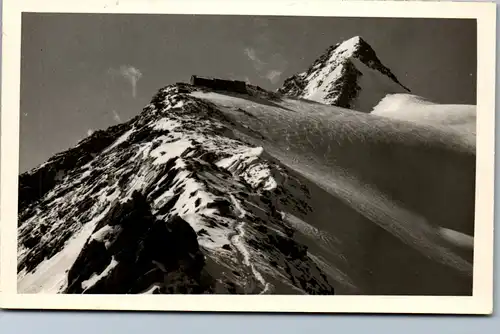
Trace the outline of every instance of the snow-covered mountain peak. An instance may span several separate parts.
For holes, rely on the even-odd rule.
[[[283,86],[277,91],[284,95],[312,100],[318,102],[361,111],[368,112],[384,97],[388,94],[409,92],[408,88],[402,85],[390,69],[383,65],[372,47],[361,36],[356,36],[330,47],[306,71],[292,76],[285,80]]]
[[[346,55],[353,56],[359,49],[362,44],[366,44],[366,42],[359,36],[355,36],[341,43],[337,43],[336,45],[335,52],[340,53],[345,51]]]

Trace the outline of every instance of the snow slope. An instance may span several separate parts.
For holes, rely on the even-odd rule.
[[[246,95],[201,90],[189,85],[179,84],[162,88],[140,115],[119,127],[99,132],[29,173],[20,176],[18,288],[21,293],[145,293],[408,294],[467,295],[471,293],[472,269],[470,245],[473,237],[475,158],[475,140],[462,134],[460,129],[408,122],[294,98],[283,98],[253,87]],[[457,233],[470,237],[457,246]]]
[[[464,137],[460,131],[443,127],[408,123],[344,109],[292,99],[284,99],[271,106],[259,99],[208,92],[204,93],[195,92],[194,96],[212,101],[231,119],[246,126],[239,135],[244,140],[263,147],[267,153],[311,182],[318,193],[328,192],[330,201],[321,205],[309,200],[314,212],[314,227],[324,223],[328,232],[344,241],[342,250],[344,257],[351,258],[349,262],[362,268],[350,272],[358,281],[364,292],[381,293],[407,293],[411,285],[416,289],[415,274],[422,283],[429,279],[429,285],[421,285],[422,293],[439,293],[445,290],[464,291],[470,289],[472,271],[471,254],[465,254],[439,232],[444,228],[473,236],[475,159],[475,141],[469,137]],[[442,281],[436,280],[436,272],[442,272]],[[399,254],[393,262],[388,261],[395,253]],[[396,267],[401,272],[393,274]],[[366,269],[371,275],[362,274]],[[327,205],[329,214],[324,213]],[[324,219],[331,223],[319,222]],[[428,271],[428,276],[421,273]]]
[[[417,123],[432,125],[458,130],[474,139],[476,134],[476,106],[470,105],[437,104],[429,101],[419,96],[408,94],[390,94],[381,100],[372,110],[372,114],[401,120],[405,120]]]
[[[333,105],[365,112],[369,112],[385,95],[392,93],[401,93],[410,91],[402,85],[390,70],[382,64],[369,44],[360,37],[356,36],[348,40],[330,47],[322,56],[317,59],[307,71],[297,74],[285,80],[283,86],[277,92],[293,97],[303,98],[321,103]]]

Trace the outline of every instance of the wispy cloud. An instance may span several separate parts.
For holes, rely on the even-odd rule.
[[[262,40],[256,43],[262,45],[258,48],[262,51],[259,56],[257,49],[252,47],[245,47],[243,51],[247,58],[251,61],[254,68],[260,77],[265,78],[273,84],[278,83],[282,74],[287,66],[287,62],[284,57],[277,53],[269,54],[269,51],[273,49],[266,43],[262,43]],[[266,52],[268,53],[266,56]]]
[[[262,78],[267,80],[274,85],[278,83],[282,75],[287,68],[288,64],[286,57],[282,54],[286,53],[280,43],[272,32],[271,27],[274,19],[266,17],[254,17],[252,24],[252,29],[256,30],[251,41],[243,47],[243,53],[251,63],[257,75]]]
[[[94,133],[94,130],[92,129],[88,129],[87,131],[87,135],[90,136]]]
[[[266,78],[274,84],[276,84],[279,80],[281,76],[282,72],[283,71],[275,70],[271,70],[266,74]]]
[[[263,59],[257,55],[256,49],[249,47],[244,48],[244,52],[248,59],[252,61],[253,66],[260,76],[269,80],[273,84],[277,84],[287,64],[286,60],[284,60],[282,56],[276,54],[269,58],[268,61],[261,60]]]
[[[138,81],[143,77],[142,72],[137,68],[133,66],[127,65],[122,65],[117,69],[111,68],[108,72],[112,74],[117,74],[121,76],[131,84],[132,90],[132,97],[136,98],[136,89]]]
[[[261,71],[263,68],[265,64],[257,55],[255,49],[247,47],[247,48],[244,49],[244,52],[246,55],[253,63],[254,68],[258,71]]]
[[[114,120],[117,122],[122,122],[122,120],[120,116],[117,112],[116,110],[112,110]]]

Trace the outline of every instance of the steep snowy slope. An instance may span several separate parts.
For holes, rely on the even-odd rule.
[[[392,93],[401,93],[410,91],[402,85],[391,71],[381,63],[376,54],[369,44],[360,37],[356,36],[348,40],[330,47],[321,57],[317,59],[307,71],[295,75],[285,80],[282,88],[277,92],[293,97],[297,97],[360,111],[368,112],[386,95]]]
[[[140,115],[129,122],[92,136],[33,171],[20,176],[18,282],[19,292],[118,293],[219,293],[398,294],[470,294],[472,281],[471,251],[450,241],[442,228],[473,236],[475,156],[475,141],[454,129],[410,123],[292,98],[282,98],[251,86],[249,95],[199,90],[189,85],[177,84],[162,89]]]
[[[476,106],[472,105],[453,105],[437,104],[427,100],[419,96],[408,94],[390,94],[381,100],[373,109],[371,113],[376,115],[419,123],[455,129],[460,131],[474,139],[476,132]]]
[[[267,100],[207,92],[203,93],[195,92],[194,96],[212,101],[232,120],[248,127],[238,135],[244,140],[263,147],[272,156],[310,181],[309,188],[314,199],[310,201],[313,213],[300,218],[342,240],[341,249],[349,264],[357,267],[345,269],[364,293],[450,293],[470,293],[471,253],[463,250],[443,235],[443,228],[473,236],[475,171],[475,141],[456,130],[392,120],[368,114],[293,99],[275,100],[271,106]],[[335,263],[337,269],[343,264]]]

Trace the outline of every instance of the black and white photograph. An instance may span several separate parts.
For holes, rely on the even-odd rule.
[[[409,17],[371,17],[351,15],[266,15],[197,13],[65,12],[23,11],[20,15],[18,110],[2,109],[2,113],[17,113],[17,138],[6,144],[5,122],[2,118],[2,173],[5,173],[6,148],[17,142],[14,186],[15,221],[2,219],[3,232],[8,223],[17,234],[11,260],[15,265],[15,295],[128,295],[132,304],[134,295],[192,295],[261,296],[251,301],[272,296],[382,296],[473,297],[476,280],[477,243],[491,244],[489,239],[478,239],[478,225],[483,223],[482,236],[492,236],[493,222],[478,222],[479,171],[488,177],[491,166],[481,167],[478,162],[478,113],[493,123],[495,109],[477,92],[484,86],[494,92],[494,82],[480,82],[477,17]],[[493,196],[484,190],[486,209]],[[486,211],[483,220],[493,218]]]

